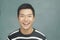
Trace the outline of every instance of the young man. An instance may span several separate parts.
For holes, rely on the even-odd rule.
[[[9,35],[8,36],[8,40],[46,40],[46,38],[44,34],[38,31],[32,27],[33,21],[34,23],[35,16],[35,12],[33,8],[30,4],[24,3],[26,4],[21,4],[23,5],[19,6],[17,13],[18,20],[20,24],[21,28],[14,32]]]

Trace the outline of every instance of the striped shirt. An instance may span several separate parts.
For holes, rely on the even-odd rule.
[[[46,38],[44,34],[40,32],[35,29],[33,31],[31,34],[27,35],[22,34],[19,30],[20,30],[20,29],[16,31],[15,31],[12,33],[8,35],[8,40],[46,40]]]

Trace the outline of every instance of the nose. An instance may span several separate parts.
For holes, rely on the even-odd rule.
[[[28,22],[26,21],[28,21],[27,15],[24,19],[24,21]]]

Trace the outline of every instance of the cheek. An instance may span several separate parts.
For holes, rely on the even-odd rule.
[[[23,18],[19,18],[19,21],[20,23],[23,22]]]
[[[32,18],[30,18],[30,22],[33,22],[35,20]]]
[[[27,18],[27,22],[31,22],[31,24],[34,20],[34,18],[32,16],[31,18]],[[25,22],[24,20],[26,19],[24,18],[19,17],[19,21],[20,23]]]

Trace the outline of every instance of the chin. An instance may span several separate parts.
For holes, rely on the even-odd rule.
[[[23,29],[27,30],[31,27],[23,27]]]

